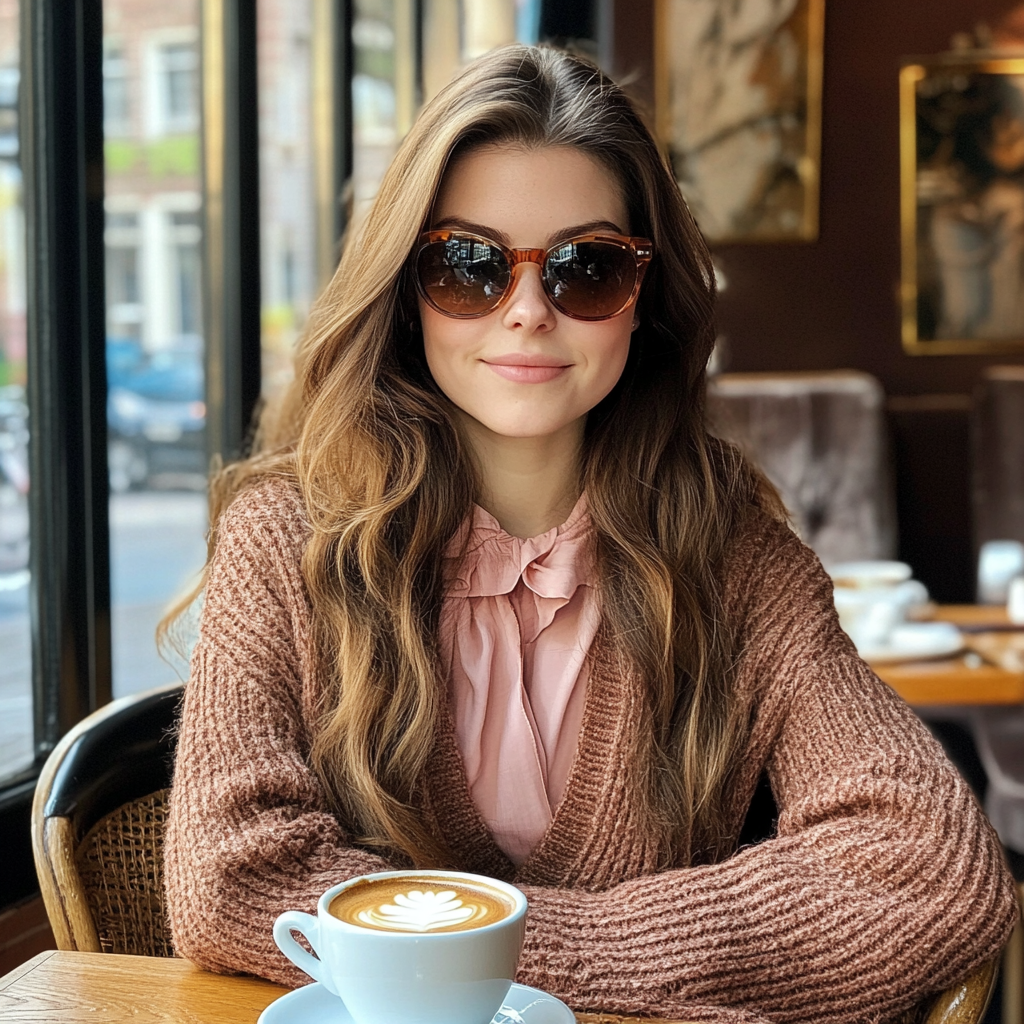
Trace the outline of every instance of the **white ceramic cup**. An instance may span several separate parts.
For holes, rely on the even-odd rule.
[[[873,650],[886,644],[892,632],[904,622],[911,610],[928,602],[928,592],[922,583],[911,578],[913,572],[908,564],[895,561],[876,560],[834,564],[827,569],[834,582],[834,601],[841,625],[860,650]]]
[[[896,586],[865,589],[854,589],[837,586],[834,590],[834,601],[841,625],[858,647],[884,644],[892,630],[905,620],[911,609],[927,602],[928,596],[927,589],[917,580],[908,580]]]
[[[316,916],[297,911],[286,911],[277,918],[272,933],[284,956],[340,998],[356,1024],[488,1024],[501,1006],[512,983],[524,939],[527,902],[521,891],[502,881],[462,872],[433,870],[409,870],[369,874],[335,885],[320,897]],[[510,915],[494,923],[460,931],[416,932],[386,931],[360,927],[341,920],[328,911],[332,900],[349,887],[361,882],[407,876],[415,890],[417,877],[442,878],[485,885],[504,894],[514,906]],[[316,954],[312,956],[293,938],[292,931],[302,933]]]
[[[1010,622],[1016,625],[1024,624],[1024,576],[1018,576],[1011,580],[1008,586],[1007,601],[1007,611]]]

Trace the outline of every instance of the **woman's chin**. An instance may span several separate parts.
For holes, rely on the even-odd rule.
[[[550,409],[524,413],[518,409],[514,415],[504,416],[495,416],[492,411],[471,417],[490,434],[500,438],[527,440],[553,437],[566,431],[575,421],[575,417],[567,418],[562,416],[555,418],[550,416]]]

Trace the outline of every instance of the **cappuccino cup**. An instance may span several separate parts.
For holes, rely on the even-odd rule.
[[[375,873],[354,878],[330,888],[319,900],[316,915],[287,910],[276,919],[273,938],[285,956],[341,1000],[355,1024],[488,1024],[501,1006],[511,986],[525,935],[526,898],[517,888],[501,881],[468,873],[437,870],[410,870]],[[299,932],[314,950],[313,956],[297,942],[292,932]]]

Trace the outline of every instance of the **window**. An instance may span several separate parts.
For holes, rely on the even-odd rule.
[[[421,101],[429,100],[469,62],[492,48],[515,41],[537,42],[542,5],[539,0],[480,0],[458,3],[440,0],[355,0],[352,33],[354,68],[352,83],[355,218],[365,214],[399,142],[411,125]]]
[[[221,219],[203,209],[199,27],[200,0],[148,3],[138,0],[0,0],[0,653],[0,833],[6,871],[0,879],[0,910],[35,891],[28,827],[31,786],[44,758],[68,728],[112,697],[168,682],[182,666],[168,666],[157,654],[153,632],[171,600],[192,584],[205,559],[207,431],[220,451],[236,452],[259,387],[259,326],[251,300],[260,287],[255,191],[257,96],[266,96],[276,134],[275,239],[265,263],[274,301],[289,310],[298,331],[325,261],[310,247],[310,235],[337,243],[343,162],[330,147],[349,152],[348,71],[345,49],[348,4],[333,0],[282,0],[276,6],[287,44],[275,58],[279,92],[257,90],[256,4],[234,0],[239,34],[213,32],[225,81],[224,120],[244,136],[244,151],[218,180]],[[226,256],[208,290],[223,313],[235,278],[229,316],[209,317],[219,373],[217,389],[206,390],[204,231],[212,226]],[[321,71],[341,53],[336,79],[329,83],[331,110],[319,120],[324,162],[310,155],[308,120],[314,90],[309,53],[319,47]],[[315,36],[312,24],[326,16],[346,26],[345,35]],[[79,174],[103,160],[104,196]],[[332,182],[310,207],[309,175]],[[19,133],[19,88],[33,120]],[[108,438],[109,494],[105,479],[100,435]]]
[[[108,445],[113,693],[119,696],[172,681],[183,666],[166,664],[156,647],[155,628],[172,601],[191,584],[205,560],[206,406],[201,292],[202,268],[198,0],[162,5],[123,0],[103,0],[104,23],[116,26],[117,36],[105,40],[106,266]],[[123,54],[143,53],[146,72],[146,125],[124,118],[114,121],[117,137],[111,138],[111,94],[128,78]]]
[[[411,118],[416,85],[410,74],[415,67],[414,36],[411,30],[411,0],[355,0],[352,30],[354,62],[352,84],[352,98],[354,129],[354,166],[353,171],[354,215],[357,220],[364,216],[376,194],[379,183]]]
[[[171,134],[197,131],[199,122],[199,72],[197,46],[193,41],[160,43],[155,50],[156,70],[157,132],[163,134]]]
[[[201,294],[201,267],[200,246],[201,238],[200,215],[198,211],[170,213],[171,225],[170,241],[173,253],[176,298],[175,321],[180,336],[198,336],[202,329]]]
[[[261,317],[262,381],[264,395],[276,392],[291,379],[291,355],[318,287],[316,202],[314,172],[316,134],[313,119],[313,59],[314,5],[312,0],[258,0],[258,75],[259,89]]]
[[[19,79],[19,24],[17,4],[0,3],[0,649],[4,652],[0,664],[0,782],[31,765],[34,759],[29,592],[29,489],[27,377],[25,315],[25,248],[21,174],[18,162],[17,102]]]
[[[111,40],[104,45],[103,74],[104,132],[108,137],[129,134],[131,129],[131,118],[129,80],[129,67],[125,50],[119,42]]]
[[[112,211],[108,210],[106,214],[105,241],[106,261],[107,315],[108,338],[141,343],[142,308],[139,274],[141,236],[136,212]]]
[[[0,159],[16,160],[19,154],[18,133],[18,96],[20,75],[17,66],[0,67]]]

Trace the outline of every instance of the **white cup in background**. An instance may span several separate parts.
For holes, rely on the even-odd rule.
[[[837,586],[834,590],[834,600],[841,625],[859,649],[875,648],[886,644],[892,631],[906,620],[910,610],[927,602],[929,593],[920,581],[908,580],[895,587],[856,590]]]
[[[913,578],[911,567],[903,562],[883,560],[836,563],[828,568],[834,583],[834,600],[841,626],[861,651],[885,646],[894,630],[905,622],[911,610],[927,603],[929,595],[924,585]]]
[[[1017,625],[1024,625],[1024,576],[1017,576],[1009,582],[1007,597],[1007,611],[1010,622]]]
[[[985,604],[1002,604],[1007,601],[1010,581],[1024,573],[1024,545],[1014,540],[990,540],[982,544],[979,552],[978,569],[978,602]]]
[[[832,564],[826,568],[836,587],[846,590],[868,590],[877,591],[898,586],[912,578],[912,568],[906,563],[893,560],[859,560]]]

